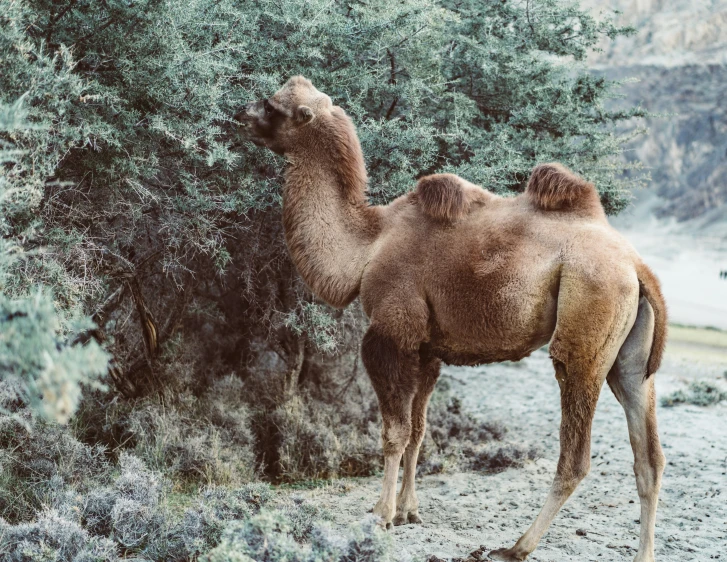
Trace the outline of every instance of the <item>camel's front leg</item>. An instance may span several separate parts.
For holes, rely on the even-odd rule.
[[[373,512],[380,517],[384,526],[390,529],[396,510],[396,487],[401,459],[409,443],[412,430],[412,405],[417,389],[418,353],[401,350],[392,339],[380,334],[373,325],[365,335],[362,345],[362,358],[378,398],[383,421],[382,438],[385,462],[381,496],[374,508]]]
[[[384,454],[384,474],[381,495],[372,512],[381,518],[383,524],[387,529],[391,528],[396,509],[396,489],[399,469],[403,453],[409,439],[410,428],[408,428],[405,421],[392,415],[383,416],[383,428],[382,435]]]
[[[440,372],[440,361],[430,355],[425,351],[421,351],[420,356],[418,389],[412,404],[412,430],[409,443],[403,455],[404,461],[402,488],[397,498],[396,513],[393,522],[394,526],[410,523],[418,524],[422,522],[418,512],[418,501],[415,489],[416,466],[420,448],[426,432],[426,424],[427,406]]]

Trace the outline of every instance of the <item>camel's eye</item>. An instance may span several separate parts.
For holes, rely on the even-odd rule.
[[[275,109],[270,103],[267,99],[264,102],[264,109],[266,116],[272,114],[275,110]]]

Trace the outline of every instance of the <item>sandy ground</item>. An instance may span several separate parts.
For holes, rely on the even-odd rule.
[[[446,559],[463,556],[483,545],[488,549],[512,545],[537,514],[550,486],[558,457],[559,392],[547,354],[542,350],[520,363],[471,368],[445,368],[444,373],[469,410],[486,420],[500,419],[509,429],[507,440],[538,444],[543,456],[519,469],[511,469],[498,474],[460,473],[429,476],[417,479],[423,525],[396,527],[392,532],[397,549],[407,551],[415,561],[424,561],[431,553]],[[727,560],[727,402],[706,408],[686,405],[667,408],[659,406],[660,433],[668,463],[663,482],[657,526],[657,561]],[[546,562],[632,560],[638,544],[639,506],[632,466],[632,456],[623,411],[608,388],[604,387],[594,422],[591,472],[568,502],[529,560]],[[685,386],[690,379],[710,379],[727,387],[727,334],[677,329],[672,337],[665,362],[656,379],[659,397]],[[381,485],[378,478],[342,480],[327,488],[302,493],[334,514],[337,524],[349,524],[361,518],[374,505]],[[700,353],[705,345],[710,353]]]

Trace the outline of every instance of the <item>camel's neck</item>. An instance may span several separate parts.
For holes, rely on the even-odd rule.
[[[303,147],[288,155],[290,163],[286,176],[283,204],[286,241],[293,260],[300,274],[315,294],[333,306],[344,307],[358,295],[362,275],[380,228],[380,221],[377,209],[368,205],[365,194],[367,178],[359,142],[352,124],[342,111],[335,109],[333,115],[323,117],[311,126]]]

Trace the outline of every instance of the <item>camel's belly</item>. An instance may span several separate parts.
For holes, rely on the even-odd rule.
[[[517,361],[530,355],[534,350],[518,353],[507,352],[503,351],[488,353],[475,353],[459,352],[443,347],[433,347],[432,350],[433,355],[438,358],[444,363],[448,365],[459,366],[472,366],[509,361]]]
[[[535,330],[529,330],[520,334],[510,333],[506,330],[497,330],[497,335],[491,335],[481,332],[475,336],[458,333],[443,334],[434,328],[431,335],[429,344],[434,355],[449,365],[476,365],[506,361],[517,361],[529,355],[549,342],[554,329],[554,320],[543,319]]]
[[[460,287],[458,291],[437,292],[434,297],[430,297],[430,344],[436,355],[449,364],[470,365],[522,359],[549,342],[555,329],[557,313],[558,283],[558,268],[544,268],[538,271],[534,265],[529,272],[496,278],[478,275],[460,276]]]

